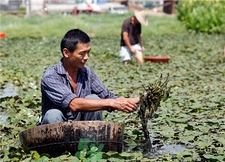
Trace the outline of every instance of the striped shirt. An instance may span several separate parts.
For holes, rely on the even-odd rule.
[[[76,117],[76,112],[72,112],[69,108],[69,105],[71,101],[75,98],[84,98],[88,95],[92,94],[96,94],[99,98],[103,99],[110,98],[118,98],[114,94],[110,92],[98,77],[90,68],[86,66],[78,70],[77,79],[77,86],[76,93],[73,92],[73,90],[71,82],[62,64],[62,59],[61,59],[58,64],[51,66],[43,73],[41,81],[42,104],[42,116],[44,116],[47,111],[51,109],[57,109],[61,110],[65,117],[72,120]]]

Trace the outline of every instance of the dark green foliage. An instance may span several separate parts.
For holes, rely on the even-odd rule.
[[[185,26],[189,29],[191,29],[198,32],[211,33],[225,33],[225,1],[223,0],[188,0],[182,1],[182,0],[178,2],[177,9],[177,16],[180,21],[182,21]]]

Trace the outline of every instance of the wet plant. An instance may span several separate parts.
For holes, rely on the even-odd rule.
[[[156,84],[150,84],[149,86],[145,87],[144,88],[144,92],[140,94],[140,97],[138,114],[141,120],[142,128],[143,133],[146,140],[147,151],[149,152],[153,152],[154,151],[152,145],[148,129],[148,122],[151,118],[152,119],[154,113],[158,108],[160,106],[160,102],[163,100],[164,102],[169,96],[170,87],[169,89],[167,86],[168,81],[169,83],[169,72],[164,82],[162,73],[159,78],[155,83]]]

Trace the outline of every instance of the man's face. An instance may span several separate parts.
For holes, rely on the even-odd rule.
[[[66,58],[66,59],[70,65],[71,66],[74,68],[78,68],[76,69],[82,68],[84,67],[89,58],[89,54],[91,49],[90,44],[91,43],[78,43],[77,45],[77,49],[72,53],[70,53],[66,48],[64,51],[64,55]]]
[[[132,25],[140,24],[140,23],[134,15],[133,20],[132,24],[134,24]]]

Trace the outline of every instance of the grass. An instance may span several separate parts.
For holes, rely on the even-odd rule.
[[[131,12],[123,15],[109,14],[81,14],[77,16],[68,15],[64,16],[60,14],[40,16],[32,16],[28,18],[19,17],[11,15],[5,15],[4,12],[1,16],[1,28],[0,30],[6,32],[8,38],[19,38],[19,39],[27,37],[35,38],[50,37],[57,37],[61,38],[65,33],[67,31],[72,28],[79,28],[83,30],[88,33],[92,37],[98,37],[102,38],[113,37],[119,37],[120,35],[121,25],[124,20],[129,17],[134,13]],[[185,27],[177,20],[175,16],[164,16],[160,17],[154,16],[148,16],[149,25],[147,27],[143,27],[143,36],[156,35],[164,35],[174,33],[181,33],[185,31]]]

